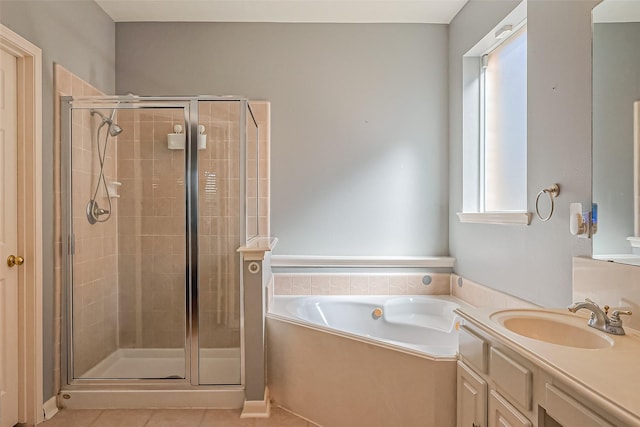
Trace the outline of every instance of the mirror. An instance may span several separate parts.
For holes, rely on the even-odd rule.
[[[640,24],[640,0],[605,0],[593,9],[593,189],[593,202],[598,204],[598,230],[593,239],[593,257],[640,266],[640,238],[636,240],[637,247],[632,246],[635,237],[640,237],[639,227],[634,225],[636,217],[640,218],[640,209],[634,209],[634,181],[640,180],[640,170],[634,175],[634,156],[640,157],[640,148],[634,155],[634,102],[640,100]]]

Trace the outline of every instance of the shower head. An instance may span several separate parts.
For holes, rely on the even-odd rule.
[[[111,122],[109,124],[109,131],[110,135],[115,137],[116,136],[120,134],[123,130],[118,124]]]
[[[110,118],[105,116],[97,110],[91,109],[90,112],[91,115],[97,114],[102,120],[101,126],[108,123],[109,127],[108,130],[110,135],[115,137],[120,134],[123,130],[119,125],[113,122],[113,117],[115,113],[115,108],[113,111]]]

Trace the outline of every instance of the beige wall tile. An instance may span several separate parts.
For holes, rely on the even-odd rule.
[[[330,277],[331,285],[330,291],[332,295],[350,295],[350,279],[349,275],[344,274],[342,275],[332,275],[328,277]]]
[[[451,278],[451,294],[472,305],[482,307],[509,308],[527,308],[536,307],[536,305],[512,296],[503,293],[463,278],[452,273]]]
[[[292,286],[293,282],[291,274],[282,274],[274,276],[274,294],[281,295],[292,295]]]
[[[370,275],[369,278],[369,290],[371,295],[389,295],[389,276],[383,275]]]
[[[118,151],[119,179],[122,183],[119,202],[120,208],[119,239],[121,255],[133,256],[137,263],[132,269],[121,269],[120,280],[128,282],[127,287],[135,291],[120,294],[120,305],[132,308],[131,314],[140,309],[141,315],[125,315],[127,322],[120,327],[120,339],[130,344],[135,336],[136,346],[180,348],[184,345],[184,329],[180,326],[183,321],[173,324],[165,319],[175,319],[184,316],[184,306],[183,289],[173,290],[169,287],[171,277],[178,276],[184,281],[184,257],[177,257],[175,247],[178,241],[184,245],[184,216],[173,216],[174,197],[184,199],[184,187],[177,185],[178,177],[184,177],[184,166],[174,162],[174,152],[167,147],[166,134],[172,130],[173,111],[142,110],[122,116],[125,140]],[[166,330],[164,334],[158,332],[161,328]]]
[[[311,295],[331,295],[331,277],[327,275],[312,275],[311,278]]]
[[[311,275],[292,275],[292,294],[297,295],[311,295]]]
[[[276,284],[280,280],[289,280],[283,278],[291,276],[291,291],[288,287],[284,288],[275,287],[273,295],[283,295],[284,293],[294,295],[417,295],[448,295],[450,291],[450,275],[445,273],[437,273],[421,274],[409,273],[377,274],[356,273],[348,274],[327,274],[321,273],[303,274],[275,273]],[[426,275],[428,284],[422,282]]]
[[[406,275],[389,275],[389,295],[406,295],[408,291],[408,279]]]
[[[408,294],[427,295],[446,295],[450,294],[450,274],[433,273],[428,274],[415,274],[408,276]]]
[[[369,279],[367,275],[350,275],[350,295],[369,295]]]
[[[111,352],[117,347],[116,330],[117,325],[113,313],[117,313],[117,277],[112,273],[116,270],[117,262],[114,228],[103,224],[89,225],[85,213],[86,205],[94,193],[92,185],[97,182],[97,148],[93,143],[97,122],[91,118],[88,110],[75,110],[72,116],[72,161],[72,174],[74,203],[72,207],[74,220],[74,232],[76,239],[76,253],[74,271],[74,310],[77,315],[74,324],[74,331],[77,337],[75,374],[80,375]],[[60,66],[56,66],[56,92],[79,96],[99,94],[96,90]],[[115,141],[111,140],[105,163],[106,176],[115,176]],[[57,199],[56,203],[60,203],[60,166],[58,157],[54,174],[57,178],[54,184]],[[62,253],[56,250],[55,261],[57,275],[61,274]],[[54,317],[57,323],[61,321],[61,306],[56,304]],[[100,206],[108,207],[107,201],[103,196],[103,192],[98,192]],[[60,224],[62,220],[60,210],[56,210],[56,224]],[[56,286],[56,301],[60,301],[61,286]],[[58,355],[60,339],[56,339],[56,352]],[[56,147],[60,147],[61,141],[56,139]],[[58,387],[60,379],[58,375],[55,379]],[[61,279],[57,277],[56,282],[61,284]],[[59,131],[55,136],[59,139]]]

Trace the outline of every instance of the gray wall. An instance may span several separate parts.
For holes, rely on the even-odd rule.
[[[121,23],[115,33],[112,21],[92,2],[26,1],[1,1],[0,21],[43,49],[44,118],[44,213],[52,209],[53,65],[56,61],[109,94],[113,92],[117,72],[117,93],[184,95],[233,93],[272,101],[272,231],[280,240],[276,253],[350,255],[447,255],[450,222],[451,253],[457,258],[456,272],[483,284],[546,305],[566,305],[571,299],[571,256],[590,253],[590,241],[574,239],[568,232],[568,203],[577,201],[589,204],[591,196],[590,141],[591,117],[590,11],[594,2],[529,0],[529,211],[539,190],[557,181],[562,187],[555,216],[547,224],[535,220],[529,228],[458,223],[455,213],[461,210],[462,55],[516,5],[514,1],[471,0],[449,27],[439,25],[199,24]],[[53,257],[45,249],[53,247],[51,218],[45,217],[44,305],[45,349],[45,400],[52,395]],[[447,146],[447,128],[450,140],[450,161]],[[114,36],[117,44],[117,59],[114,52]]]
[[[556,201],[556,211],[552,219],[545,223],[535,219],[530,226],[507,226],[460,223],[455,215],[462,209],[462,55],[487,33],[518,4],[514,1],[471,0],[455,18],[449,27],[450,125],[450,252],[456,259],[455,272],[470,279],[507,293],[547,306],[563,306],[570,303],[572,291],[572,255],[591,255],[591,240],[574,238],[569,232],[569,202],[580,202],[587,207],[591,199],[591,10],[597,1],[528,0],[528,211],[534,211],[536,192],[556,182],[561,186],[560,196]]]
[[[448,254],[447,59],[447,26],[418,24],[307,24],[117,23],[117,92],[150,95],[238,94],[271,101],[272,147],[272,234],[280,238],[275,253],[303,255],[442,255]]]
[[[53,265],[53,171],[54,109],[53,64],[58,63],[85,80],[107,93],[113,93],[115,88],[115,24],[94,2],[80,1],[15,1],[1,0],[0,5],[0,22],[43,50],[43,154],[43,277],[43,331],[44,397],[45,401],[55,394],[53,379],[54,324]]]
[[[594,25],[593,74],[594,81],[593,124],[593,199],[599,206],[599,226],[598,233],[594,238],[594,254],[620,254],[631,253],[631,247],[626,238],[634,235],[633,180],[634,157],[633,140],[633,102],[640,99],[640,31],[640,23],[610,23]]]

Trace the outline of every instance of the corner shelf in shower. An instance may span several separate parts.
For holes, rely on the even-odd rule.
[[[109,181],[107,185],[109,190],[109,194],[110,198],[118,198],[121,196],[117,193],[120,186],[121,188],[122,183],[117,181]]]

